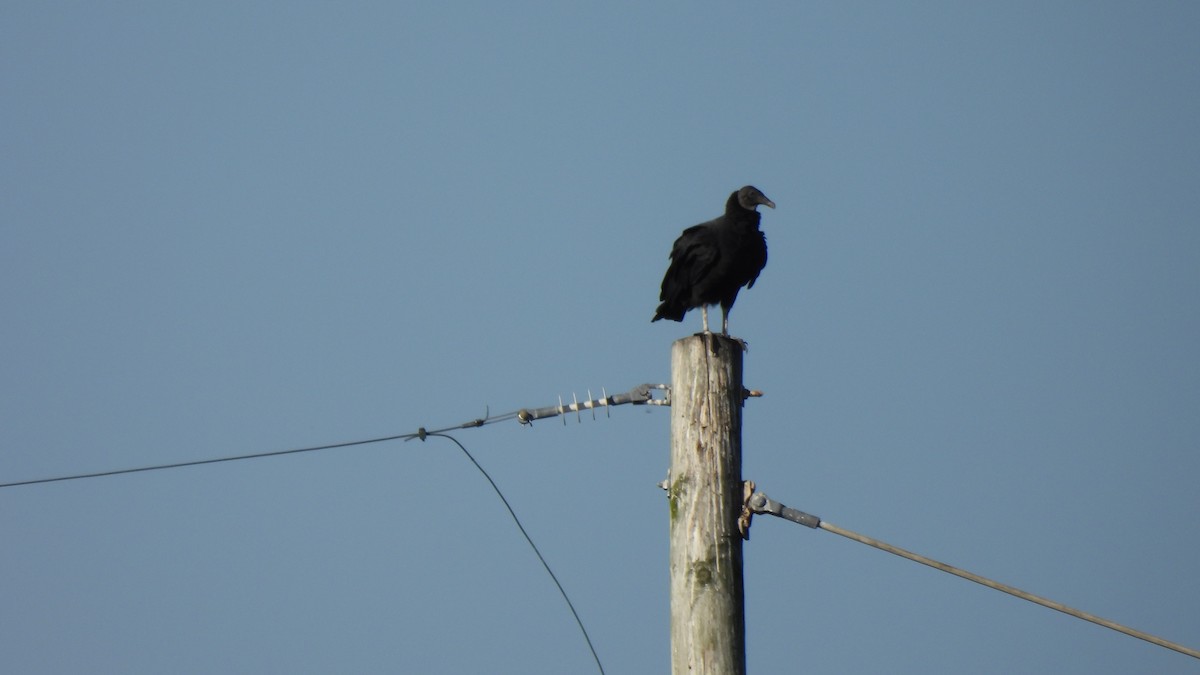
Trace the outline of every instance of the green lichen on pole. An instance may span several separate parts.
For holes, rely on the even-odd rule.
[[[741,450],[742,370],[743,344],[716,334],[700,334],[676,341],[672,346],[670,517],[670,553],[672,672],[676,675],[745,675],[745,633],[742,567],[742,539],[736,523],[742,508]]]

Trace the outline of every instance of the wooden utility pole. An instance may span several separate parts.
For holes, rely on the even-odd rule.
[[[742,542],[737,523],[742,510],[741,445],[741,414],[743,402],[742,366],[743,344],[717,334],[701,334],[677,340],[672,347],[671,433],[671,468],[667,487],[670,516],[670,562],[672,673],[676,675],[745,675],[745,635]]]

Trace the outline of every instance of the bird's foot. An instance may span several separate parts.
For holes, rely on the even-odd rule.
[[[739,344],[744,352],[749,352],[749,347],[747,342],[739,338],[731,336],[728,332],[727,325],[720,335],[727,338]]]

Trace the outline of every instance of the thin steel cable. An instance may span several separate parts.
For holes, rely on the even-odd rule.
[[[577,403],[573,406],[561,406],[531,411],[523,409],[492,416],[489,410],[484,417],[462,423],[428,431],[422,427],[417,432],[393,435],[384,437],[285,450],[264,452],[121,469],[0,483],[0,489],[22,486],[161,470],[292,454],[348,447],[402,439],[409,440],[460,429],[474,428],[515,419],[526,425],[539,416],[530,414],[539,412],[541,416],[560,415],[568,411],[578,412],[581,405]],[[662,385],[641,385],[627,393],[604,397],[604,402],[599,404],[606,407],[626,403],[645,403],[663,405],[662,400],[651,399],[650,390],[662,388]],[[599,403],[589,398],[582,406],[592,408]]]
[[[299,448],[189,461],[113,470],[4,483],[0,483],[0,489],[19,486],[48,483],[152,471],[268,457],[302,453],[341,448],[415,437],[417,434],[409,433],[369,439]]]
[[[522,534],[555,584],[571,612],[585,640],[600,673],[604,675],[604,670],[598,655],[579,615],[564,588],[540,551],[524,527],[511,506],[495,482],[464,446],[452,436],[441,432],[424,432],[421,439],[431,436],[446,438],[456,444],[487,480],[506,508]]]
[[[356,446],[402,439],[407,441],[427,435],[431,435],[453,430],[477,427],[516,418],[518,413],[514,411],[503,415],[482,418],[432,431],[427,431],[423,428],[413,432],[369,439],[276,451],[270,451],[230,456],[121,469],[11,482],[0,484],[0,489],[19,486],[57,482],[178,468],[218,463],[302,453]]]
[[[432,431],[421,428],[416,432],[362,440],[282,450],[130,468],[4,483],[0,483],[0,488],[65,481],[168,469],[326,450],[397,440],[425,439],[430,436],[444,437],[455,443],[488,481],[510,514],[520,531],[535,553],[562,596],[580,629],[600,673],[604,675],[604,670],[594,646],[578,613],[562,585],[522,524],[509,503],[490,476],[459,441],[445,432],[454,429],[478,427],[500,421],[517,418],[518,411],[494,417],[489,416],[446,428]]]
[[[1200,660],[1200,650],[1193,649],[1070,607],[995,581],[863,535],[842,528],[822,520],[819,524],[819,528],[933,568],[1069,615],[1192,657]]]

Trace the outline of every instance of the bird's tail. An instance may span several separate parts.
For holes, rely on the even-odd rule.
[[[679,305],[673,305],[668,301],[664,301],[659,305],[653,318],[652,322],[662,319],[669,319],[677,322],[681,322],[686,314],[687,308]]]

